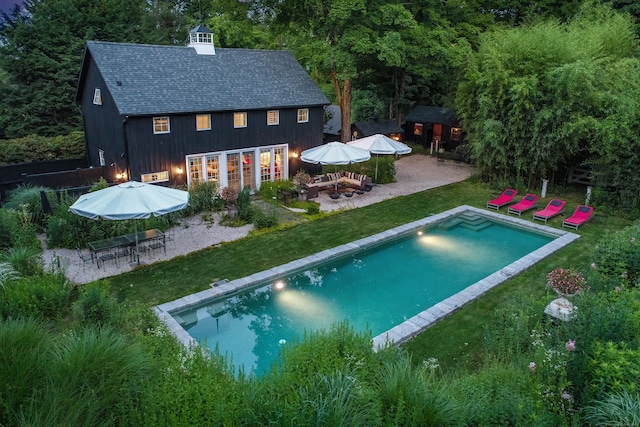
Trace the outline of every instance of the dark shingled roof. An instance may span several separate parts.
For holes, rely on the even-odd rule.
[[[216,49],[215,55],[198,55],[194,48],[186,46],[164,46],[88,41],[85,62],[89,55],[94,59],[122,115],[143,115],[219,111],[229,111],[326,105],[330,103],[289,51],[280,50]]]
[[[354,122],[354,126],[358,128],[362,134],[358,137],[362,137],[371,136],[377,134],[381,134],[404,133],[404,129],[393,119],[387,119],[381,120],[373,120],[357,122]]]
[[[455,126],[459,123],[454,111],[440,107],[434,106],[417,106],[405,117],[405,121],[424,123],[436,123],[451,126]]]

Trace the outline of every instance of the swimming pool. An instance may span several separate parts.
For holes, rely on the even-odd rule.
[[[219,284],[211,289],[156,307],[157,311],[183,343],[207,341],[212,349],[217,345],[222,353],[232,353],[236,365],[254,366],[259,373],[276,358],[280,344],[300,336],[304,330],[316,330],[346,319],[357,329],[369,328],[375,334],[374,345],[381,345],[387,340],[401,343],[459,307],[477,298],[492,287],[523,270],[578,237],[572,233],[469,207],[463,206],[415,222],[235,281]]]

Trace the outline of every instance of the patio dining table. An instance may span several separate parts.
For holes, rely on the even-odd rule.
[[[136,244],[136,234],[138,243],[156,239],[164,239],[164,233],[156,228],[152,230],[147,230],[115,237],[94,241],[88,243],[92,258],[96,258],[96,253],[122,247],[129,247]]]

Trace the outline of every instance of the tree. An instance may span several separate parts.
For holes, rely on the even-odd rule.
[[[628,171],[640,168],[640,161],[630,154],[640,151],[640,135],[637,124],[640,113],[640,62],[635,56],[636,42],[632,20],[603,7],[586,9],[577,18],[564,25],[552,20],[516,28],[484,34],[478,52],[472,56],[457,94],[458,111],[472,148],[478,167],[485,178],[529,185],[537,184],[541,178],[561,180],[567,167],[589,164],[598,165],[600,169],[617,171],[604,182],[603,175],[598,175],[602,184],[624,187],[637,194],[637,185],[633,191],[624,180],[624,167]]]
[[[380,1],[350,0],[262,0],[262,10],[271,13],[273,26],[280,34],[286,35],[287,47],[291,49],[302,64],[318,70],[329,78],[334,89],[337,102],[341,109],[342,142],[350,141],[352,89],[353,80],[358,74],[358,55],[373,53],[374,47],[369,13]]]
[[[142,0],[26,0],[23,10],[16,8],[9,14],[3,14],[0,29],[0,66],[7,74],[6,80],[0,83],[0,138],[14,138],[34,134],[49,136],[67,134],[74,130],[81,130],[81,118],[74,103],[74,98],[80,66],[86,40],[143,43],[175,43],[179,39],[186,40],[186,31],[183,26],[176,26],[177,19],[163,26],[163,19],[153,19],[155,8],[161,1],[149,2]],[[170,2],[177,7],[170,10],[180,16],[182,10],[180,2]],[[177,37],[176,28],[184,33]]]

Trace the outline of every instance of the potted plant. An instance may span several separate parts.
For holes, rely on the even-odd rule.
[[[306,195],[305,186],[308,184],[313,182],[313,178],[307,173],[303,170],[299,170],[293,178],[293,184],[295,185],[298,195],[298,200],[303,201],[307,199]]]
[[[231,218],[234,218],[237,212],[236,201],[238,198],[239,192],[237,188],[233,187],[225,187],[220,191],[221,198],[225,201],[225,205],[228,213]]]
[[[574,269],[570,269],[556,268],[547,275],[547,286],[556,292],[559,296],[574,296],[589,288],[586,278],[578,271]]]

